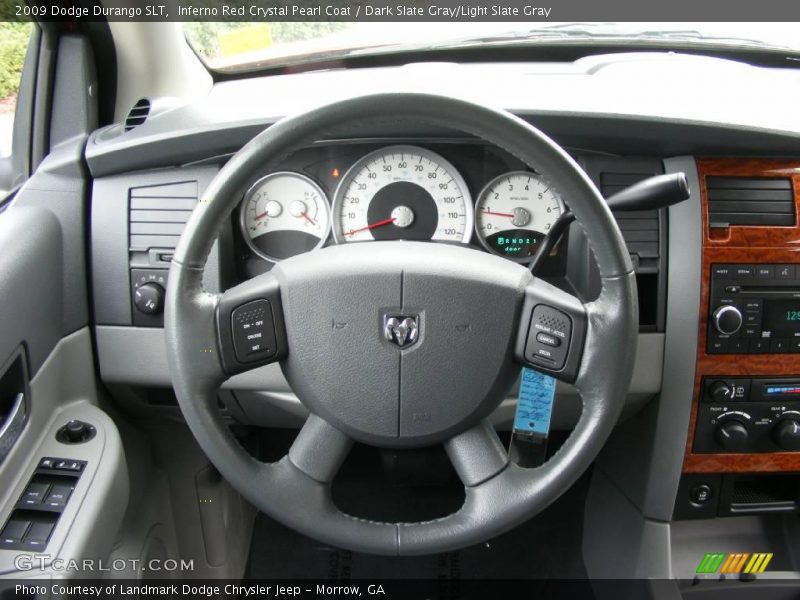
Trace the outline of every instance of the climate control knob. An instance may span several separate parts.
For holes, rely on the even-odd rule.
[[[156,283],[149,282],[141,285],[134,291],[134,304],[137,310],[145,314],[158,314],[163,312],[165,291],[163,287]]]
[[[712,314],[712,322],[719,333],[726,335],[731,335],[736,333],[741,327],[743,322],[742,315],[737,307],[730,305],[724,305],[716,308]]]
[[[715,438],[717,442],[721,447],[730,452],[739,452],[745,450],[747,446],[749,437],[749,433],[745,425],[741,422],[737,420],[728,420],[722,422],[716,427]]]
[[[788,451],[800,451],[800,422],[793,418],[784,418],[775,426],[772,432],[773,441],[781,448]]]

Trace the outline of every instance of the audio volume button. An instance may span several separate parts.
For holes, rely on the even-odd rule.
[[[742,314],[736,306],[730,305],[724,305],[716,308],[712,314],[712,321],[718,332],[724,335],[733,335],[740,329],[743,323]]]

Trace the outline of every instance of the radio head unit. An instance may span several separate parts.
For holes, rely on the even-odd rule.
[[[711,282],[707,342],[707,353],[725,354],[780,353],[800,352],[800,270],[791,264],[742,264],[738,265],[714,264],[711,268]]]

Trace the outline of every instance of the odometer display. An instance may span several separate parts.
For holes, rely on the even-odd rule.
[[[472,235],[473,219],[471,196],[464,180],[454,167],[442,157],[426,149],[412,146],[392,146],[372,152],[358,161],[348,170],[338,188],[334,202],[333,217],[334,236],[337,242],[384,240],[426,240],[460,242],[467,243]]]
[[[475,227],[480,241],[485,248],[491,252],[522,262],[530,260],[564,209],[561,199],[549,183],[535,173],[520,171],[503,174],[487,184],[478,197],[475,210]]]

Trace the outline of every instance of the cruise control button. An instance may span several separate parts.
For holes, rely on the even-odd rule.
[[[231,315],[231,324],[233,335],[233,342],[236,358],[242,363],[262,360],[268,358],[276,353],[277,347],[275,330],[270,301],[263,299],[250,302],[236,308]]]
[[[536,335],[536,340],[541,343],[549,346],[556,347],[560,346],[561,340],[554,336],[541,332]]]

